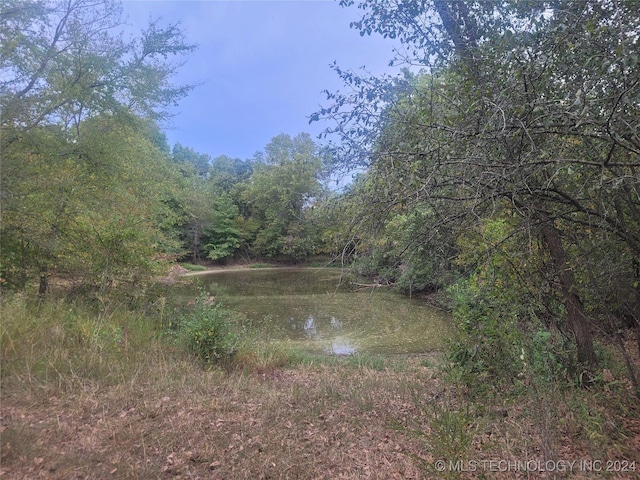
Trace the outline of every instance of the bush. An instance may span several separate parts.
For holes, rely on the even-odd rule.
[[[503,380],[512,381],[522,373],[525,365],[521,357],[525,340],[518,322],[517,309],[510,305],[510,300],[501,297],[509,296],[505,290],[485,285],[481,288],[477,277],[472,276],[468,279],[459,281],[447,290],[453,304],[453,311],[458,333],[456,340],[450,343],[448,350],[449,358],[462,381],[477,386],[484,384],[485,379],[492,382]]]
[[[406,294],[410,294],[413,292],[436,292],[452,280],[446,277],[450,276],[446,268],[435,259],[430,257],[425,259],[415,258],[404,259],[402,265],[398,268],[398,272],[394,287],[400,292]]]
[[[540,310],[529,304],[515,283],[508,284],[500,279],[489,276],[471,275],[448,288],[447,292],[453,306],[453,312],[458,334],[456,339],[450,342],[447,349],[452,374],[468,386],[481,390],[490,385],[530,385],[534,383],[540,385],[560,382],[564,384],[580,383],[578,377],[581,372],[572,353],[574,347],[569,339],[549,329],[541,319]]]
[[[227,311],[217,305],[212,305],[202,296],[194,307],[192,311],[180,317],[174,327],[178,339],[186,348],[190,352],[206,363],[215,363],[228,359],[234,355],[236,344],[236,338],[233,334],[228,320],[229,316]]]

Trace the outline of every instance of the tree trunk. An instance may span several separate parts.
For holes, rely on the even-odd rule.
[[[47,268],[45,267],[40,267],[40,275],[39,288],[38,293],[40,297],[44,297],[46,294],[48,287],[48,275]]]
[[[469,14],[468,6],[464,1],[456,2],[449,0],[434,0],[433,5],[441,20],[444,29],[454,45],[456,54],[463,59],[473,76],[477,78],[478,72],[478,67],[474,52],[478,45],[477,34],[477,26],[472,18]]]
[[[638,350],[638,354],[640,358],[640,259],[633,259],[634,283],[634,289],[635,293],[634,306],[632,313],[632,316],[635,324],[636,340]]]
[[[192,228],[193,237],[192,244],[192,263],[196,264],[199,260],[200,240],[200,232],[201,228],[199,223],[195,223]]]
[[[566,309],[566,317],[567,325],[574,337],[576,344],[578,362],[584,364],[590,368],[598,367],[592,337],[582,303],[577,293],[575,278],[572,270],[567,261],[566,255],[559,233],[550,219],[543,224],[542,231],[543,239],[553,264],[554,268],[557,272],[564,304]]]

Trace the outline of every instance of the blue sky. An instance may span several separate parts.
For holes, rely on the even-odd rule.
[[[250,158],[280,132],[293,135],[304,131],[315,136],[329,125],[320,122],[308,125],[308,117],[327,102],[323,90],[335,91],[343,88],[342,82],[330,67],[335,60],[341,68],[357,70],[364,66],[374,74],[395,74],[397,70],[387,66],[393,54],[393,42],[377,37],[361,37],[359,32],[349,27],[351,21],[359,19],[360,11],[354,7],[344,8],[332,0],[192,1],[123,0],[123,15],[126,23],[138,30],[148,24],[149,18],[161,18],[161,25],[180,21],[188,42],[199,44],[199,49],[190,56],[176,79],[178,83],[200,84],[174,111],[175,115],[165,131],[172,146],[176,141],[213,157],[223,154],[243,159]]]

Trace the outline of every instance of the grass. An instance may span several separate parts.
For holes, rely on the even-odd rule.
[[[517,397],[499,394],[479,401],[463,388],[442,380],[436,357],[382,357],[363,355],[341,358],[301,354],[286,343],[270,344],[252,338],[240,343],[231,361],[222,367],[206,365],[159,335],[156,329],[161,320],[155,315],[119,309],[98,317],[90,306],[55,299],[39,302],[18,295],[4,299],[0,335],[2,359],[1,477],[6,478],[90,478],[141,479],[166,477],[228,479],[261,478],[380,478],[545,478],[543,473],[500,471],[437,471],[435,461],[546,460],[640,460],[640,412],[625,383],[620,380],[593,390],[529,389]],[[602,472],[583,471],[557,478],[602,478]],[[612,478],[638,478],[638,471],[608,475]]]
[[[252,263],[247,266],[247,268],[255,269],[270,268],[277,266],[278,265],[266,263]]]
[[[187,263],[180,263],[180,266],[191,272],[202,271],[208,270],[205,266]]]

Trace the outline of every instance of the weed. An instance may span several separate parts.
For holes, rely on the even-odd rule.
[[[185,315],[175,315],[171,300],[143,313],[122,308],[99,314],[89,304],[51,298],[41,301],[13,294],[3,299],[0,329],[2,423],[0,476],[11,478],[157,478],[163,476],[211,478],[476,478],[457,471],[434,472],[436,459],[463,465],[467,460],[516,459],[636,459],[640,432],[640,408],[627,382],[607,382],[580,389],[566,383],[558,385],[532,373],[536,364],[543,366],[555,359],[547,350],[524,350],[529,367],[521,389],[491,389],[487,395],[468,398],[469,387],[451,377],[449,386],[419,357],[378,357],[362,354],[348,357],[302,354],[290,343],[270,343],[254,337],[232,342],[231,368],[206,367],[158,332],[162,314],[174,321],[171,340],[183,333],[175,319],[201,319],[213,310],[223,321],[230,321],[223,309],[199,305]]]
[[[233,359],[233,369],[242,371],[248,373],[262,373],[292,366],[302,361],[302,355],[285,342],[263,342],[256,340],[245,340],[239,343]]]
[[[379,355],[372,355],[364,353],[355,353],[357,354],[346,356],[344,358],[343,363],[347,365],[353,366],[361,369],[365,368],[377,371],[381,371],[385,370],[386,366],[385,358]]]
[[[0,327],[0,345],[3,387],[53,395],[77,388],[90,388],[92,381],[104,384],[117,383],[135,369],[144,350],[154,346],[155,335],[151,321],[139,313],[118,308],[107,315],[98,315],[91,307],[79,302],[73,303],[66,300],[53,298],[43,301],[35,301],[19,294],[4,300],[2,306],[2,321]]]
[[[427,368],[435,368],[438,364],[434,359],[430,357],[425,357],[420,363],[421,366]]]
[[[231,330],[228,312],[218,305],[212,305],[206,295],[202,295],[191,311],[180,316],[174,324],[174,333],[180,343],[191,353],[206,363],[213,363],[230,360],[236,350],[237,339]]]
[[[441,394],[425,398],[422,392],[413,392],[414,402],[426,418],[429,426],[429,430],[418,432],[423,439],[427,448],[435,460],[444,461],[447,466],[452,462],[467,461],[472,443],[478,429],[477,425],[474,421],[474,415],[470,404],[449,391],[445,391]],[[454,471],[447,471],[440,473],[446,477],[459,475]]]

